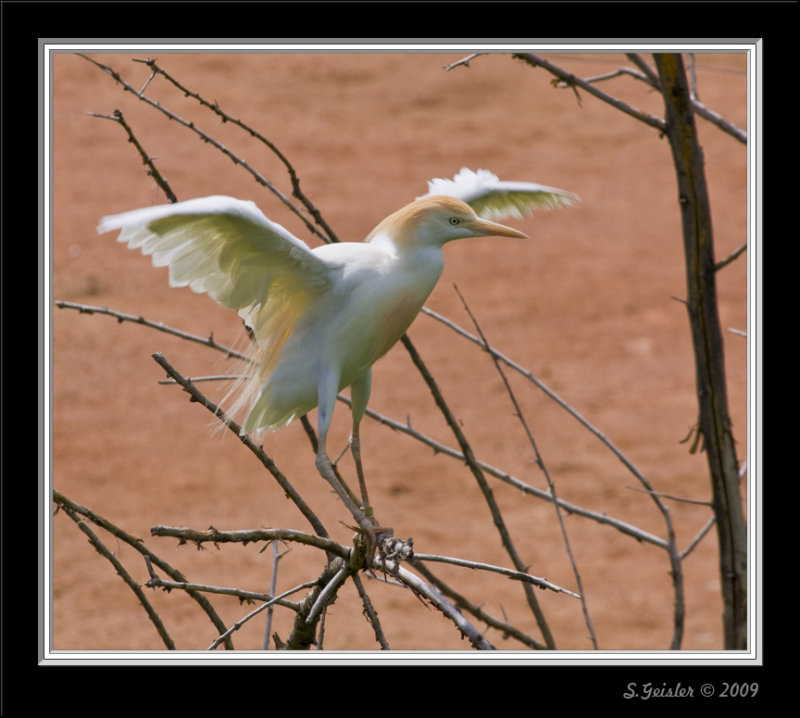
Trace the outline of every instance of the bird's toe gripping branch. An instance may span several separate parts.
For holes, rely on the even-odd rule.
[[[320,452],[316,459],[316,465],[319,473],[332,487],[357,522],[357,526],[351,528],[357,532],[354,542],[354,550],[351,564],[354,569],[370,566],[377,552],[384,552],[384,543],[393,540],[393,532],[391,528],[379,526],[370,506],[358,506],[350,493],[336,474],[332,463],[326,452]],[[392,556],[397,554],[396,549],[391,549]]]

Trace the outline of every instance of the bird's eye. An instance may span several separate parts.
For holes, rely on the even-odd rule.
[[[460,219],[457,217],[451,217],[449,220],[450,224],[453,225],[457,225],[460,223]]]

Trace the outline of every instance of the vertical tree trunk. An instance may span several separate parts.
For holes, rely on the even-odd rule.
[[[676,168],[687,274],[687,303],[694,348],[700,432],[710,471],[719,542],[725,649],[747,649],[747,532],[739,486],[738,468],[728,409],[723,344],[716,299],[715,266],[710,210],[701,149],[697,137],[686,74],[680,54],[656,54],[654,58],[659,73],[666,110],[667,131]]]

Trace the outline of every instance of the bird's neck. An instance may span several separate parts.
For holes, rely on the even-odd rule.
[[[395,237],[386,232],[373,232],[367,240],[370,245],[383,253],[388,260],[387,266],[389,270],[385,276],[387,283],[399,283],[415,288],[411,291],[418,291],[427,296],[442,273],[444,265],[444,255],[440,245],[409,242],[398,242]]]

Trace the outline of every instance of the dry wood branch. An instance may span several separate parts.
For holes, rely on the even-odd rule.
[[[376,611],[360,577],[357,573],[352,575],[352,579],[360,597],[364,608],[364,614],[373,629],[376,639],[381,647],[381,650],[390,650],[390,648]]]
[[[132,128],[125,120],[120,110],[115,110],[112,116],[95,113],[88,113],[92,116],[111,120],[116,122],[121,125],[128,135],[129,140],[134,146],[141,156],[143,164],[147,167],[147,174],[153,178],[158,186],[165,194],[170,202],[174,203],[178,201],[177,197],[166,180],[156,167],[151,156],[146,152],[139,141],[134,134]]]
[[[647,77],[647,83],[656,89],[660,89],[660,82],[657,74],[648,64],[640,54],[636,53],[626,53],[626,57],[637,66],[637,68]]]
[[[733,262],[747,250],[747,243],[744,243],[733,252],[729,256],[722,260],[716,263],[714,267],[714,271],[718,271]]]
[[[136,596],[154,625],[165,646],[170,650],[175,650],[176,647],[159,616],[137,583],[119,560],[103,543],[96,534],[89,526],[67,502],[59,503],[61,508],[76,524],[81,531],[88,537],[89,541],[98,553],[106,559],[114,568],[117,573]]]
[[[144,556],[146,561],[150,561],[174,579],[180,581],[187,581],[182,573],[168,564],[147,548],[141,539],[132,536],[92,510],[73,501],[57,490],[53,490],[53,500],[58,507],[62,508],[72,517],[79,515],[85,516],[90,521],[132,547]],[[217,629],[225,631],[225,624],[220,618],[207,598],[198,592],[189,590],[188,595],[197,602]],[[226,648],[233,649],[232,643],[226,641]]]
[[[586,78],[581,78],[542,57],[529,53],[515,53],[511,56],[533,66],[547,70],[559,80],[557,87],[577,89],[579,88],[636,119],[664,132],[666,128],[664,120],[639,110],[618,98],[595,87],[596,83],[622,76],[628,76],[644,82],[649,86],[660,91],[660,81],[657,74],[649,66],[640,55],[632,53],[625,54],[637,67],[639,72],[625,67],[621,67],[613,71]],[[693,110],[699,115],[741,143],[747,143],[747,132],[705,105],[692,93],[690,100]],[[473,53],[467,57],[449,65],[445,69],[450,70],[460,66],[468,67],[470,61],[486,53]]]
[[[98,314],[113,317],[120,323],[129,322],[142,325],[152,329],[172,335],[184,340],[197,343],[223,353],[228,357],[247,361],[246,355],[236,351],[230,347],[217,343],[212,334],[207,337],[192,334],[167,325],[162,322],[156,322],[139,315],[132,315],[108,308],[58,300],[53,303],[59,308],[66,309],[72,309],[84,314]]]
[[[192,529],[185,527],[174,527],[158,525],[151,528],[151,535],[161,537],[171,537],[179,539],[180,544],[193,543],[199,546],[205,543],[239,543],[244,544],[270,541],[291,542],[314,547],[343,559],[349,559],[350,549],[331,539],[292,529],[277,529],[270,528],[245,530],[221,531],[213,527],[205,531]]]
[[[239,425],[229,417],[215,404],[206,397],[190,382],[171,366],[167,360],[160,353],[152,355],[154,359],[190,396],[192,401],[201,404],[219,419],[257,457],[309,522],[318,536],[325,537],[329,535],[321,522],[308,505],[290,483],[285,475],[279,470],[274,461],[264,452],[263,447],[255,444],[249,436],[241,434]]]
[[[513,369],[532,383],[559,406],[567,412],[602,442],[623,464],[641,482],[645,477],[627,456],[602,432],[530,371],[493,347],[486,347],[483,341],[477,336],[469,332],[451,320],[423,306],[422,311],[470,341],[486,350],[492,357]]]
[[[464,637],[468,639],[475,649],[482,650],[494,650],[494,646],[471,624],[466,620],[461,612],[441,595],[435,588],[426,583],[409,571],[399,566],[393,575],[404,584],[411,588],[416,594],[425,598],[455,624]]]
[[[161,75],[178,89],[186,96],[191,97],[199,103],[213,112],[225,123],[230,123],[237,126],[243,130],[250,136],[266,146],[279,160],[284,166],[289,176],[293,191],[293,196],[298,199],[320,227],[326,235],[324,239],[329,242],[338,242],[336,235],[327,223],[318,208],[314,206],[310,199],[300,188],[300,179],[294,167],[277,145],[245,122],[226,113],[217,102],[211,103],[200,95],[186,87],[175,78],[160,67],[155,59],[142,59],[133,61],[147,64],[153,72],[153,77],[157,74]]]
[[[600,513],[586,509],[563,499],[555,499],[561,508],[571,514],[590,519],[600,524],[610,526],[635,539],[662,548],[667,548],[667,541],[626,522],[604,513]],[[397,432],[402,433],[431,448],[436,453],[466,463],[463,453],[439,442],[413,428],[406,423],[399,422],[368,408],[365,415]],[[526,494],[548,501],[554,501],[553,496],[547,491],[537,488],[506,472],[483,461],[476,459],[477,465],[484,471],[489,474]],[[351,399],[340,395],[339,400],[348,405]]]
[[[518,554],[492,491],[481,468],[476,461],[470,445],[459,424],[446,402],[436,382],[408,337],[404,335],[401,340],[429,388],[436,404],[459,445],[466,462],[478,484],[491,513],[493,522],[500,535],[502,544],[517,569],[524,572],[525,565]],[[523,585],[527,601],[535,616],[547,644],[551,648],[555,648],[554,640],[538,601],[527,583]]]
[[[483,607],[470,601],[464,596],[431,572],[428,567],[421,561],[417,561],[416,556],[411,560],[411,565],[443,595],[452,601],[457,608],[467,612],[490,627],[501,632],[504,638],[512,638],[528,648],[535,650],[544,650],[548,647],[526,634],[517,627],[507,621],[498,619],[486,612]]]
[[[698,430],[702,433],[710,472],[720,548],[720,570],[723,588],[725,643],[727,649],[745,649],[747,645],[747,533],[739,490],[738,469],[728,409],[723,343],[717,304],[712,223],[701,148],[697,137],[689,88],[680,55],[667,53],[654,56],[663,92],[669,139],[677,176],[678,198],[682,223],[688,294],[686,305],[688,310],[695,354],[695,368],[699,414]]]
[[[316,582],[309,582],[294,587],[268,600],[246,615],[213,641],[208,650],[213,650],[218,647],[221,643],[229,638],[232,633],[239,629],[247,622],[263,611],[268,609],[275,605],[284,601],[285,597],[299,591],[313,586]]]
[[[532,584],[542,589],[547,589],[558,593],[562,593],[580,599],[580,594],[575,593],[542,578],[534,576],[526,572],[513,570],[485,563],[443,556],[415,553],[414,558],[419,561],[439,562],[469,568],[475,570],[483,570],[504,575],[512,579]]]
[[[132,93],[139,99],[160,112],[170,119],[196,134],[203,140],[219,151],[245,170],[260,184],[269,190],[302,221],[308,230],[325,241],[333,241],[328,237],[324,236],[313,223],[306,218],[288,197],[279,190],[276,186],[257,171],[245,160],[237,155],[219,141],[197,127],[194,123],[183,118],[168,109],[158,102],[145,96],[134,88],[122,78],[120,74],[111,68],[86,55],[78,53],[80,57],[92,63],[108,74],[127,91]]]
[[[286,596],[303,589],[311,587],[315,583],[302,584],[279,596],[244,590],[236,588],[193,583],[182,581],[171,581],[163,579],[157,576],[148,557],[145,557],[150,576],[146,585],[151,588],[161,588],[168,591],[174,590],[193,591],[229,596],[236,598],[241,602],[249,602],[264,601],[297,611],[299,605],[285,599]]]
[[[617,98],[596,88],[593,84],[571,73],[541,57],[530,53],[515,53],[513,57],[526,63],[533,67],[539,67],[548,71],[568,87],[579,88],[634,118],[662,132],[666,130],[665,120],[640,110]]]
[[[536,458],[536,462],[543,474],[547,483],[550,494],[553,498],[553,504],[565,547],[576,581],[585,621],[593,647],[598,648],[597,641],[585,597],[581,577],[574,555],[562,513],[558,504],[555,484],[548,470],[531,431],[505,373],[497,357],[492,356],[493,363],[500,376],[509,397],[513,405],[516,416],[520,422]],[[491,347],[478,322],[460,291],[455,287],[456,291],[482,342],[484,348],[488,351]]]

